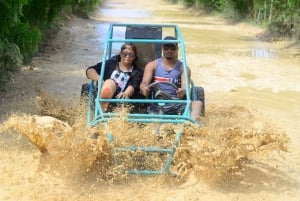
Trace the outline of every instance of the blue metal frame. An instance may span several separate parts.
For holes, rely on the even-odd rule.
[[[132,113],[128,114],[127,120],[130,122],[149,123],[166,123],[179,124],[187,121],[194,122],[191,118],[190,108],[191,106],[191,97],[190,93],[186,93],[186,99],[182,100],[171,100],[137,99],[101,99],[99,95],[102,87],[106,60],[112,56],[112,43],[151,43],[153,44],[176,43],[180,44],[181,58],[183,65],[184,79],[188,81],[188,69],[186,61],[185,46],[181,32],[178,25],[170,24],[110,24],[106,38],[104,50],[102,58],[102,63],[100,76],[98,84],[98,92],[96,97],[93,101],[93,92],[94,82],[90,82],[88,107],[87,116],[87,124],[90,126],[94,126],[100,123],[105,123],[110,119],[118,115],[119,114],[108,112],[104,112],[101,107],[100,103],[103,101],[113,103],[127,103],[140,104],[145,103],[149,104],[154,103],[184,103],[186,106],[183,114],[172,115],[158,114],[152,114]],[[148,39],[137,39],[113,38],[115,28],[126,28],[127,26],[142,27],[160,27],[163,29],[174,29],[174,35],[178,40]],[[116,152],[133,151],[137,150],[147,152],[160,152],[170,154],[163,169],[159,170],[128,170],[127,172],[131,174],[158,174],[169,173],[169,169],[176,149],[179,145],[182,135],[182,131],[179,131],[176,135],[175,141],[171,148],[151,147],[141,147],[133,146],[114,148],[113,152],[116,164],[118,164],[118,160]],[[192,81],[184,87],[187,92],[193,90],[193,83]],[[107,132],[107,137],[110,142],[113,142],[113,134]],[[91,114],[94,107],[94,115]]]

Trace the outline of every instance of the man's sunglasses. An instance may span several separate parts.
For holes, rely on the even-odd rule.
[[[163,46],[163,48],[165,51],[172,50],[170,51],[175,51],[176,50],[176,46],[172,45],[167,45]]]
[[[121,55],[122,57],[126,57],[133,58],[135,57],[135,54],[134,53],[130,53],[122,52]]]

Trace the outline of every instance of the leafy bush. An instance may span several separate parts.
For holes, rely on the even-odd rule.
[[[272,20],[270,24],[270,28],[273,32],[277,32],[279,34],[283,36],[287,36],[297,38],[295,39],[300,39],[300,1],[296,0],[287,1],[286,3],[282,3],[281,1],[277,0],[278,1],[274,1],[274,11],[272,15]]]
[[[187,6],[191,6],[197,9],[202,9],[208,12],[214,12],[216,11],[222,13],[226,17],[231,19],[238,20],[250,19],[259,24],[268,25],[271,31],[279,34],[277,35],[292,37],[299,40],[300,38],[300,0],[250,0],[185,0],[167,0],[170,2],[181,2]]]
[[[37,27],[33,27],[31,26],[27,23],[18,23],[14,28],[11,33],[10,39],[15,42],[16,46],[17,44],[20,49],[21,54],[22,53],[24,60],[25,63],[31,60],[32,56],[38,51],[38,47],[41,40],[41,31]]]
[[[231,0],[227,1],[224,1],[224,0],[219,3],[221,3],[219,7],[220,11],[222,11],[222,12],[227,18],[235,20],[240,18],[240,15],[239,10],[238,10],[235,2]]]
[[[12,73],[18,70],[18,69],[22,63],[30,61],[32,57],[39,49],[40,44],[45,32],[52,28],[54,21],[62,15],[65,8],[73,8],[73,11],[79,12],[86,15],[96,7],[102,0],[0,0],[0,59],[1,57],[0,66],[0,83],[7,81]],[[0,87],[3,87],[3,83]]]
[[[23,16],[21,19],[24,22],[28,22],[32,25],[36,26],[40,28],[44,28],[44,27],[49,25],[53,22],[56,17],[60,16],[62,11],[64,7],[70,4],[70,0],[42,0],[44,1],[38,0],[27,0],[30,2],[24,6],[22,10]]]
[[[95,7],[101,3],[101,0],[71,0],[72,2],[72,8],[73,12],[78,14],[82,16],[88,16],[88,15]]]
[[[18,71],[18,70],[22,63],[23,57],[18,46],[16,44],[8,42],[8,40],[1,40],[0,38],[0,86],[2,86],[10,79],[14,72]]]

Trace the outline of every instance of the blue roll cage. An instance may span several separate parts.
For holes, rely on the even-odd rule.
[[[170,24],[124,24],[114,23],[109,26],[105,42],[104,50],[102,58],[102,63],[100,76],[96,98],[95,99],[93,93],[95,84],[92,80],[89,86],[89,96],[87,116],[87,124],[92,127],[100,123],[105,123],[112,118],[118,116],[118,114],[113,112],[104,112],[101,107],[101,102],[118,103],[145,104],[158,103],[162,104],[169,103],[174,103],[185,104],[185,111],[181,114],[176,114],[172,115],[160,114],[136,113],[129,113],[127,117],[127,122],[148,123],[166,123],[179,124],[188,121],[194,123],[194,121],[191,117],[190,106],[191,108],[191,94],[193,94],[194,86],[193,82],[188,77],[188,69],[186,60],[185,47],[184,41],[178,25]],[[136,44],[140,43],[145,44],[160,44],[175,43],[179,44],[181,59],[183,66],[184,79],[189,81],[190,84],[185,84],[185,90],[193,93],[186,93],[186,98],[182,100],[143,99],[100,99],[100,93],[103,83],[106,60],[112,57],[113,49],[112,50],[113,43],[132,43]],[[149,174],[147,175],[170,173],[169,169],[174,156],[175,150],[179,146],[182,135],[182,131],[178,131],[172,146],[168,148],[162,147],[147,146],[143,147],[134,145],[130,146],[113,148],[113,152],[115,163],[119,165],[119,160],[117,152],[135,151],[152,152],[158,152],[168,154],[164,167],[158,170],[141,170],[135,169],[127,170],[127,173],[132,174]],[[162,29],[174,30],[173,36],[177,38],[177,40],[164,40],[161,38],[157,39],[157,38],[152,39],[138,38],[114,37],[115,29],[119,30],[123,28],[125,29],[128,27],[132,27],[145,28],[146,31],[147,28],[156,27]],[[114,139],[112,133],[106,133],[109,142],[113,143]],[[93,109],[95,113],[91,113]]]
[[[100,103],[104,101],[112,103],[126,103],[139,104],[144,103],[148,104],[155,103],[184,103],[186,106],[184,112],[181,114],[168,115],[164,114],[151,114],[151,116],[147,113],[132,113],[128,114],[128,122],[140,122],[149,123],[153,122],[166,123],[182,123],[186,121],[194,122],[191,118],[190,110],[191,104],[191,94],[195,93],[186,93],[186,99],[180,100],[142,99],[101,99],[99,95],[103,84],[103,80],[105,68],[106,60],[112,57],[112,43],[135,43],[133,44],[141,43],[160,44],[173,43],[177,43],[180,45],[181,59],[183,66],[184,79],[189,81],[188,74],[188,70],[186,61],[185,46],[183,38],[180,30],[178,25],[170,24],[110,24],[106,38],[104,50],[102,58],[102,63],[100,77],[98,84],[98,90],[96,98],[93,100],[92,94],[94,85],[93,80],[90,84],[89,91],[89,103],[87,119],[87,125],[94,126],[99,123],[107,122],[110,118],[114,117],[119,114],[109,112],[107,113],[102,110]],[[149,27],[170,28],[174,29],[174,36],[178,39],[176,40],[150,39],[120,38],[113,38],[115,28],[120,28],[120,27],[124,28],[129,27],[138,27],[147,28]],[[185,85],[185,90],[188,92],[193,90],[193,83],[190,79],[190,84]],[[91,114],[91,109],[94,108],[94,115]],[[94,103],[94,107],[90,106]]]

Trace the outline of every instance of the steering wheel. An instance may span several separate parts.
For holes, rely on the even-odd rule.
[[[178,88],[175,84],[168,82],[154,81],[156,82],[154,82],[147,86],[150,88],[152,88],[156,91],[155,96],[156,99],[171,99],[176,100],[180,98],[170,96],[169,94],[165,92],[161,89],[160,90],[159,84],[166,84],[173,87],[177,92]]]

